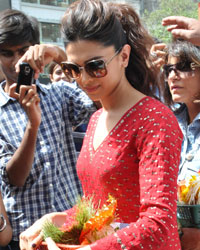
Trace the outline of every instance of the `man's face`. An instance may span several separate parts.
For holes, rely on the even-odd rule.
[[[21,58],[31,45],[29,42],[23,44],[15,46],[2,46],[0,49],[0,66],[5,76],[6,81],[7,82],[5,83],[10,85],[17,82],[17,76],[18,74],[16,73],[15,66],[19,59]]]

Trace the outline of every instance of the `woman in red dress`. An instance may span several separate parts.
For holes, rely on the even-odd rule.
[[[110,194],[117,199],[118,207],[117,211],[119,222],[129,224],[124,228],[119,230],[114,234],[109,236],[81,249],[87,250],[134,249],[145,249],[180,250],[180,245],[177,227],[176,211],[177,189],[177,177],[180,155],[182,136],[176,119],[171,111],[152,96],[156,85],[156,77],[149,58],[149,50],[153,41],[141,24],[137,14],[129,5],[117,4],[95,0],[79,0],[69,6],[62,20],[62,30],[65,37],[66,52],[68,61],[61,64],[63,70],[67,75],[76,80],[79,85],[89,96],[94,101],[101,101],[102,107],[91,118],[77,165],[78,174],[82,184],[84,196],[94,196],[94,202],[104,204]],[[30,246],[37,247],[42,237],[41,229],[43,221],[48,218],[57,224],[65,221],[67,213],[55,213],[45,216],[20,235],[20,245],[22,250]]]

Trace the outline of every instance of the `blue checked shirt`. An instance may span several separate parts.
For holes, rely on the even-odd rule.
[[[76,152],[72,134],[72,126],[76,126],[83,122],[87,122],[90,116],[95,110],[93,103],[84,92],[72,84],[61,82],[48,85],[43,85],[37,82],[38,93],[40,98],[40,105],[42,113],[42,120],[39,128],[33,164],[31,171],[23,187],[17,187],[9,184],[6,172],[6,165],[13,155],[21,143],[27,123],[27,117],[25,112],[16,99],[11,98],[4,92],[2,87],[6,82],[0,84],[0,167],[2,180],[1,189],[6,209],[13,228],[13,240],[19,240],[19,234],[34,223],[39,218],[44,214],[56,211],[63,211],[70,208],[75,202],[78,195],[82,194],[81,186],[76,173]]]
[[[184,105],[176,115],[177,118],[184,137],[182,143],[181,160],[179,169],[179,173],[178,180],[182,180],[193,175],[198,175],[198,171],[200,171],[200,113],[196,116],[192,123],[188,125],[188,114],[186,106]]]

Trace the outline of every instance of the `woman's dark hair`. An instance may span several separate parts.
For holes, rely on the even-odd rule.
[[[193,45],[193,44],[184,40],[176,39],[178,40],[175,40],[171,43],[167,45],[166,50],[166,56],[165,60],[167,65],[168,58],[172,56],[173,57],[178,57],[178,60],[181,62],[185,62],[190,63],[194,62],[196,64],[200,65],[200,47],[198,46]],[[174,106],[174,102],[173,102],[171,93],[170,92],[167,80],[164,81],[164,86],[161,85],[163,89],[163,94],[165,103],[170,107],[172,107]]]
[[[29,42],[33,45],[35,44],[39,44],[40,43],[39,28],[38,22],[36,18],[25,15],[23,12],[16,10],[7,9],[5,10],[0,12],[0,47],[7,46],[14,46]]]
[[[156,74],[149,58],[149,50],[154,42],[142,25],[137,13],[135,12],[133,8],[126,4],[120,4],[108,2],[102,2],[99,0],[79,0],[70,5],[62,19],[61,31],[62,31],[64,37],[65,47],[69,42],[73,42],[79,40],[88,40],[102,43],[105,47],[114,45],[116,51],[120,49],[123,45],[128,44],[131,46],[131,52],[128,66],[126,69],[126,77],[133,87],[145,94],[149,95],[153,95],[154,92],[157,85],[157,81]]]

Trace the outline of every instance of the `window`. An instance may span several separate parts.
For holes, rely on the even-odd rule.
[[[61,42],[60,24],[51,23],[47,23],[43,22],[41,24],[41,38],[42,42],[54,42],[56,43]]]
[[[53,6],[66,7],[68,3],[68,1],[66,0],[60,0],[54,1],[56,0],[40,0],[40,4],[43,5],[49,5]]]
[[[38,3],[38,0],[22,0],[22,2],[31,3]]]
[[[73,2],[77,0],[22,0],[22,2],[31,3],[35,3],[43,5],[47,5],[61,7],[66,7]]]

